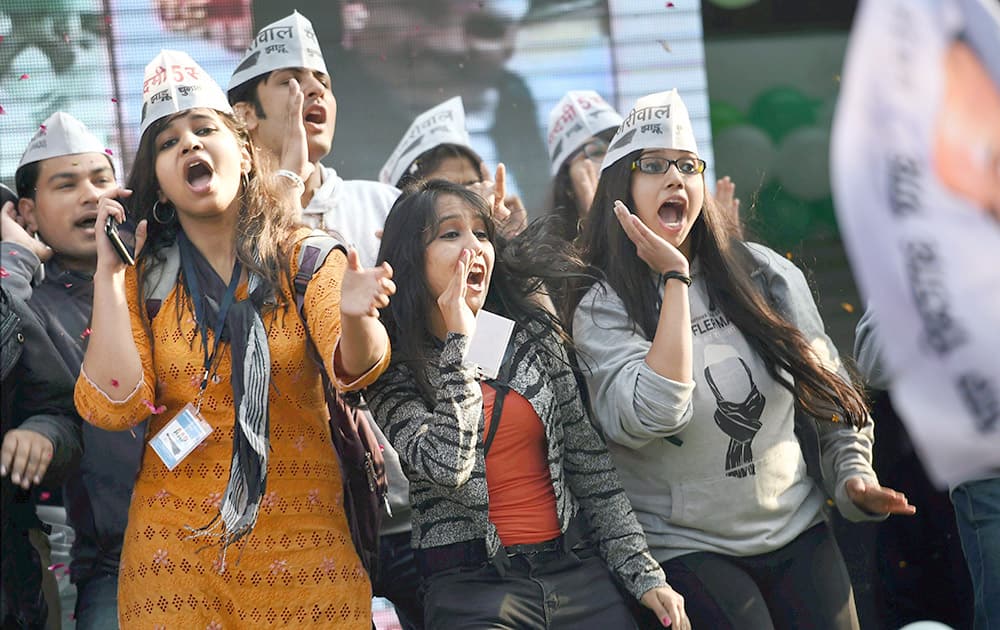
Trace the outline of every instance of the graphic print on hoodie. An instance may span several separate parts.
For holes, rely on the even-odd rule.
[[[706,346],[704,374],[716,400],[717,407],[714,416],[715,423],[730,439],[725,457],[724,468],[726,476],[741,478],[756,474],[752,446],[752,441],[762,426],[760,419],[765,407],[766,400],[754,382],[749,367],[731,346],[716,346]]]

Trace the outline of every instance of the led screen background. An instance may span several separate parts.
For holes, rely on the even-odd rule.
[[[11,185],[20,154],[42,121],[54,111],[66,110],[86,123],[107,145],[126,172],[136,149],[143,67],[162,47],[186,51],[224,88],[255,28],[287,15],[294,7],[312,21],[324,50],[338,102],[337,130],[331,155],[324,160],[344,177],[373,179],[414,116],[424,109],[459,93],[465,98],[473,144],[492,168],[503,159],[530,208],[543,208],[549,179],[544,137],[549,111],[567,89],[594,89],[624,113],[640,95],[677,86],[688,106],[703,157],[713,165],[699,2],[658,2],[615,0],[403,0],[266,2],[241,0],[0,0],[0,143],[0,179]],[[434,26],[453,22],[461,14],[460,36],[446,54],[439,53],[447,34]]]

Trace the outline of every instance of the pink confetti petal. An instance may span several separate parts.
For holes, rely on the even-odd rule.
[[[147,400],[143,399],[142,402],[150,411],[152,414],[157,415],[162,413],[166,410],[166,406],[162,405],[158,407],[154,405],[154,404]]]
[[[665,6],[667,7],[665,8],[674,8],[674,6],[675,6],[673,2],[667,2]]]
[[[71,288],[72,288],[73,284],[71,283],[66,283],[65,282],[64,287],[68,289]]]
[[[19,253],[15,250],[9,250],[9,254],[13,256],[19,255],[17,254]]]
[[[116,388],[119,387],[119,381],[116,379],[111,379],[111,385]]]
[[[0,266],[0,278],[5,278],[9,276],[9,272],[4,268]]]
[[[47,129],[46,125],[42,124],[40,124],[39,127],[42,132],[46,132],[47,130]],[[25,76],[27,76],[26,74]]]
[[[118,99],[113,97],[111,99],[112,104],[113,103],[118,103]]]
[[[49,565],[48,570],[54,572],[62,568],[65,568],[66,565],[63,563],[56,563],[56,564]]]
[[[81,339],[85,339],[90,336],[92,332],[91,328],[87,327],[82,333],[80,336]]]
[[[20,75],[19,80],[26,80],[29,78],[29,74],[27,73],[23,73],[25,74]]]
[[[4,115],[6,113],[3,107],[1,105],[0,107],[0,115]]]
[[[48,501],[51,497],[51,493],[47,491],[44,491],[40,493],[39,498],[41,501]]]
[[[110,148],[106,148],[104,151],[107,155],[112,156],[113,156],[113,152]]]

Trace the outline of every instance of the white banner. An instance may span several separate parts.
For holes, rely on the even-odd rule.
[[[837,214],[857,282],[872,310],[892,381],[891,396],[931,476],[941,485],[1000,473],[1000,7],[995,0],[865,0],[859,7],[847,54],[832,139],[832,177]]]

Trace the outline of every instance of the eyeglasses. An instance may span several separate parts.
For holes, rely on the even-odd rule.
[[[596,161],[602,161],[608,152],[609,144],[605,141],[598,138],[587,143],[580,149],[579,153],[583,155],[588,159]]]
[[[642,173],[647,174],[664,174],[668,172],[671,165],[676,166],[678,172],[684,175],[692,175],[702,173],[706,167],[706,161],[696,158],[686,157],[675,160],[659,157],[641,157],[632,162],[631,169],[638,170]]]

